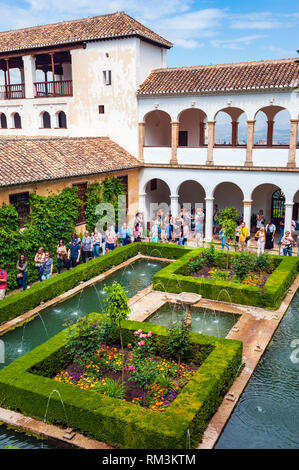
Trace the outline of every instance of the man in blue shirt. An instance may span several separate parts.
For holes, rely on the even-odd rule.
[[[76,267],[79,263],[79,261],[81,253],[80,244],[77,243],[77,239],[72,239],[72,243],[69,246],[68,253],[67,270],[71,269],[69,268],[72,267]]]
[[[128,228],[126,223],[123,223],[119,231],[119,234],[118,234],[122,241],[122,246],[124,246],[130,243],[131,242],[131,238],[130,229]]]

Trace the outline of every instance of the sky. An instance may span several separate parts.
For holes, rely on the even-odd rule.
[[[169,67],[246,61],[295,57],[299,48],[299,6],[297,2],[289,0],[254,0],[248,1],[222,0],[109,0],[40,0],[0,0],[0,30],[7,30],[91,16],[119,11],[124,11],[175,44],[167,55],[167,63]]]

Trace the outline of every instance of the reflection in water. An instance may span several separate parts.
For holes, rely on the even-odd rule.
[[[291,304],[276,333],[273,340],[253,374],[215,448],[222,449],[261,449],[265,448],[274,449],[294,449],[299,447],[299,406],[299,363],[291,361],[292,347],[292,342],[299,337],[299,324],[298,320],[299,308],[299,293],[297,293]]]
[[[238,315],[222,312],[218,312],[214,310],[209,310],[201,308],[197,308],[191,307],[192,327],[192,331],[199,333],[220,337],[225,337],[238,319]],[[147,321],[151,323],[168,326],[170,322],[176,323],[182,319],[185,315],[185,308],[181,303],[177,304],[173,303],[166,303],[151,316]]]

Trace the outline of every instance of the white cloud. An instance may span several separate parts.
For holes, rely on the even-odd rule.
[[[266,36],[262,35],[257,34],[257,35],[246,36],[232,39],[218,40],[211,40],[210,42],[212,46],[216,48],[235,49],[241,49],[251,44],[252,41],[265,37]]]
[[[296,13],[292,14],[275,14],[271,12],[263,11],[265,12],[255,12],[243,14],[232,14],[228,16],[231,22],[231,27],[234,29],[258,29],[262,30],[267,29],[276,29],[284,27],[288,28],[293,26],[297,23],[299,18],[299,14]]]

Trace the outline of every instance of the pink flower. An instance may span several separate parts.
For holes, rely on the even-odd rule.
[[[140,340],[142,341],[138,342],[139,347],[140,346],[144,346],[145,345],[145,341],[144,340]]]
[[[123,370],[126,370],[127,369],[125,365],[123,368]]]
[[[130,343],[128,343],[127,347],[130,348],[132,347],[132,344]]]
[[[152,361],[154,359],[151,357],[149,357],[149,360]]]
[[[147,337],[150,337],[148,338],[152,337],[153,333],[150,331],[147,335]]]
[[[130,371],[135,371],[136,370],[134,366],[132,365],[130,365],[128,369]]]

